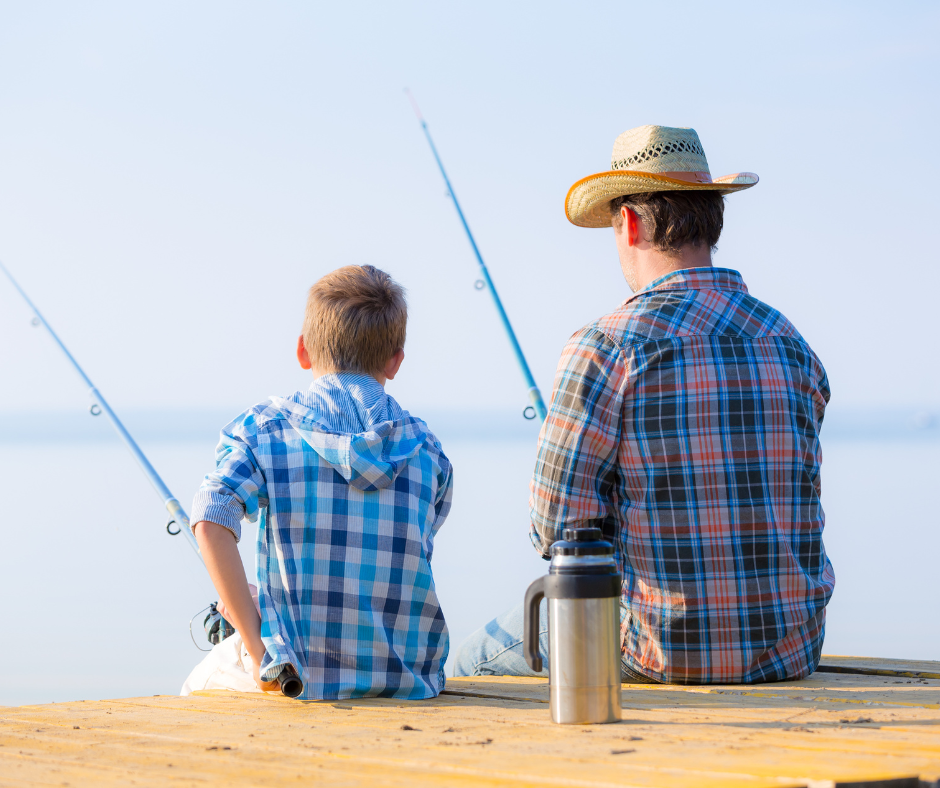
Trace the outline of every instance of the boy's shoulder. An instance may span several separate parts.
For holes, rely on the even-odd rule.
[[[289,421],[292,409],[291,404],[296,402],[296,397],[303,392],[296,392],[288,397],[273,395],[262,401],[255,404],[243,411],[222,428],[222,432],[230,435],[244,437],[257,434],[283,421]],[[303,415],[298,412],[298,416]]]
[[[340,401],[326,401],[308,389],[296,391],[287,397],[272,395],[243,411],[223,428],[224,433],[245,438],[278,429],[288,428],[336,433],[360,434],[374,430],[381,432],[392,431],[399,437],[406,437],[413,440],[420,437],[430,447],[443,454],[442,442],[430,428],[426,421],[404,409],[392,396],[386,395],[386,415],[381,424],[364,425],[361,420],[361,414],[353,404]]]
[[[389,396],[389,400],[395,404],[400,410],[400,421],[409,422],[414,425],[414,428],[422,431],[427,435],[429,442],[433,444],[440,449],[441,442],[431,428],[426,420],[402,408]]]

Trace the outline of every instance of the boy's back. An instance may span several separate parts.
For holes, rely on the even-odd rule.
[[[231,528],[238,536],[242,510],[250,521],[258,520],[257,562],[263,638],[267,654],[261,673],[274,678],[283,664],[292,663],[305,683],[304,698],[382,696],[418,699],[436,696],[444,686],[443,666],[448,653],[448,634],[430,568],[434,534],[450,510],[451,465],[425,423],[408,415],[372,376],[341,373],[320,376],[309,388],[286,399],[273,398],[252,408],[225,428],[217,453],[217,470],[208,476],[198,496],[196,516]]]
[[[193,504],[193,529],[226,613],[242,637],[259,686],[269,690],[283,669],[290,665],[302,678],[304,699],[377,696],[419,699],[436,696],[443,688],[449,641],[430,566],[434,536],[449,512],[452,490],[452,468],[435,436],[384,392],[385,381],[395,378],[403,360],[407,310],[402,289],[386,274],[370,266],[347,266],[323,277],[311,288],[297,354],[301,366],[314,372],[312,386],[285,399],[274,397],[248,410],[223,430],[215,471],[207,476]],[[258,521],[257,570],[259,612],[254,608],[232,535],[240,539],[240,520]]]

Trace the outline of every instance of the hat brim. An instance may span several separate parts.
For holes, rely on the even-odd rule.
[[[579,180],[570,188],[566,197],[565,208],[567,218],[574,224],[581,227],[594,228],[611,227],[609,204],[613,199],[624,195],[675,190],[700,191],[717,191],[722,194],[728,194],[752,187],[759,181],[757,174],[744,172],[726,176],[703,183],[683,180],[651,173],[622,170],[615,170],[595,174]]]

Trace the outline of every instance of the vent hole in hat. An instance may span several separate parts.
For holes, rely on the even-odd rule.
[[[689,153],[704,157],[704,152],[701,146],[694,141],[688,140],[678,140],[655,143],[629,157],[613,163],[612,170],[627,169],[634,165],[671,154]]]

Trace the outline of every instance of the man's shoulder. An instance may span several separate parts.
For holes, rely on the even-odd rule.
[[[755,339],[773,336],[788,337],[800,343],[805,343],[797,329],[780,311],[746,292],[690,289],[642,292],[628,299],[615,309],[583,327],[577,334],[600,333],[621,348],[642,343],[696,336],[721,335]]]
[[[623,364],[630,368],[638,358],[657,358],[664,344],[680,347],[695,343],[741,344],[750,345],[755,353],[769,352],[787,359],[789,364],[805,369],[827,387],[826,372],[822,361],[794,325],[782,312],[748,293],[707,290],[678,290],[665,292],[649,291],[627,300],[616,309],[584,326],[571,337],[563,354],[568,363],[614,365]],[[758,350],[761,344],[767,344],[764,351]]]

